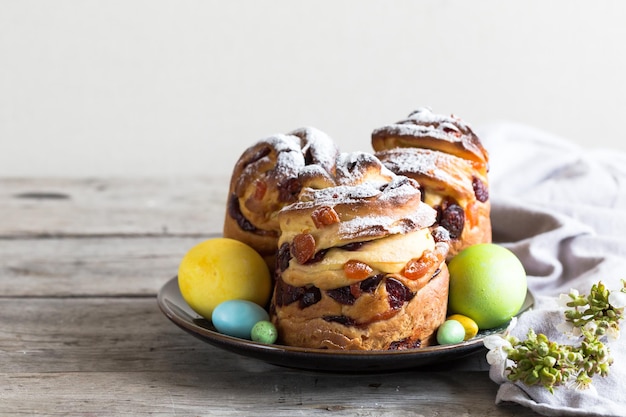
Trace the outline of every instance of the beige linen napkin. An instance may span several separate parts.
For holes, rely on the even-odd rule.
[[[525,338],[529,327],[558,341],[562,334],[555,328],[563,315],[554,301],[561,294],[575,288],[582,294],[587,294],[594,283],[601,281],[610,289],[621,289],[621,279],[626,279],[626,154],[617,151],[584,149],[567,141],[528,127],[501,123],[478,132],[491,157],[490,180],[494,241],[511,249],[521,260],[528,275],[529,288],[537,300],[533,310],[521,316],[512,334],[521,339]],[[500,385],[495,402],[516,402],[544,415],[626,416],[626,323],[622,323],[622,338],[609,345],[615,361],[607,378],[594,377],[593,388],[585,391],[559,387],[553,395],[541,387],[528,387],[521,383],[511,383],[502,377],[502,369],[492,365],[489,376]]]

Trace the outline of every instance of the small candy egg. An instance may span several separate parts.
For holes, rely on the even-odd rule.
[[[270,321],[262,320],[254,325],[251,331],[251,339],[256,342],[267,344],[273,344],[277,339],[278,333],[276,327]]]
[[[462,324],[465,330],[465,335],[464,340],[468,340],[472,338],[477,335],[479,329],[477,323],[469,317],[459,314],[453,314],[446,319],[449,320],[455,320]]]
[[[255,324],[264,320],[269,320],[269,315],[262,307],[255,303],[245,300],[229,300],[221,303],[216,306],[212,313],[211,319],[214,326],[219,332],[227,335],[245,339],[251,339],[251,331]]]
[[[442,345],[459,343],[463,341],[465,336],[465,330],[462,324],[455,320],[446,320],[439,328],[437,332],[437,339],[438,343]]]

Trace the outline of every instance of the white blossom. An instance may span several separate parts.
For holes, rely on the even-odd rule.
[[[500,335],[491,335],[486,337],[483,341],[484,346],[489,350],[486,356],[487,362],[491,365],[501,365],[505,363],[508,356],[504,348],[513,348],[510,342]]]
[[[570,307],[566,304],[568,303],[572,301],[573,301],[573,297],[578,297],[579,293],[577,289],[572,288],[568,294],[560,294],[559,299],[558,297],[557,304],[561,307],[566,308]]]
[[[577,337],[581,335],[581,332],[579,328],[574,326],[572,322],[565,320],[555,326],[556,330],[562,333],[571,338],[572,337]]]
[[[609,295],[608,300],[610,305],[616,309],[623,308],[626,306],[626,293],[619,291],[612,291]]]
[[[516,326],[518,321],[518,317],[516,316],[514,316],[510,321],[507,327],[504,332],[504,335],[509,335],[511,332]]]
[[[619,340],[620,336],[620,331],[618,327],[616,326],[610,326],[607,330],[606,334],[609,341],[612,342]]]
[[[596,388],[591,382],[587,381],[579,381],[574,379],[567,384],[566,383],[566,388],[581,391],[585,390],[585,396],[590,396],[597,397],[598,393]]]
[[[596,333],[598,326],[596,322],[594,321],[590,321],[586,323],[585,322],[584,329],[587,330],[591,335],[596,334]]]

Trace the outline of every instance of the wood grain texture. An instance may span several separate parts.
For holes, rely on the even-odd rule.
[[[228,189],[228,178],[211,179],[90,179],[80,180],[46,179],[31,180],[25,179],[0,179],[0,237],[6,237],[75,235],[84,236],[137,235],[160,235],[199,234],[221,232]]]
[[[181,259],[188,249],[211,235],[188,237],[166,236],[147,237],[143,236],[133,237],[87,237],[36,238],[32,237],[0,241],[2,248],[0,252],[0,294],[7,296],[111,296],[115,295],[130,296],[154,296],[167,279],[174,277]]]
[[[0,375],[0,383],[5,387],[0,408],[1,415],[108,415],[257,416],[450,416],[530,416],[535,414],[519,406],[497,406],[483,403],[495,397],[495,389],[484,389],[483,375],[403,374],[381,376],[377,378],[358,376],[337,377],[281,373],[277,375],[265,373],[254,374],[246,370],[245,374],[221,373],[200,374],[187,372],[166,374],[151,372],[68,373]],[[470,385],[474,396],[464,391]]]
[[[305,371],[279,367],[213,347],[180,330],[161,313],[156,302],[157,290],[175,274],[179,261],[190,246],[221,231],[227,179],[0,179],[0,362],[0,416],[112,415],[255,416],[331,416],[528,416],[536,414],[518,405],[494,405],[497,386],[488,378],[484,352],[453,362],[391,373],[351,374]]]
[[[367,415],[512,415],[509,408],[496,407],[493,403],[496,387],[484,371],[460,370],[450,364],[397,372],[352,375],[297,370],[271,365],[212,347],[181,331],[160,314],[153,298],[39,299],[2,299],[0,314],[0,370],[0,415],[23,414],[43,415],[68,412],[114,415],[125,414],[242,415],[258,416],[267,415]],[[515,407],[515,415],[532,415],[519,407]]]

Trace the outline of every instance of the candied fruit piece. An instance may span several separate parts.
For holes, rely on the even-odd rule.
[[[339,217],[336,211],[332,207],[324,206],[317,209],[312,212],[311,217],[315,225],[318,229],[322,227],[337,223],[340,221]]]
[[[432,268],[436,262],[441,262],[436,254],[429,250],[426,250],[419,259],[411,259],[405,266],[402,272],[404,276],[412,280],[415,280],[420,278]]]
[[[300,264],[304,264],[315,256],[315,249],[316,243],[314,238],[311,234],[307,233],[302,233],[295,236],[292,242],[291,247],[291,254]]]
[[[350,279],[361,280],[366,278],[372,274],[373,269],[366,264],[360,261],[354,260],[348,260],[343,266],[344,272],[349,280]]]

